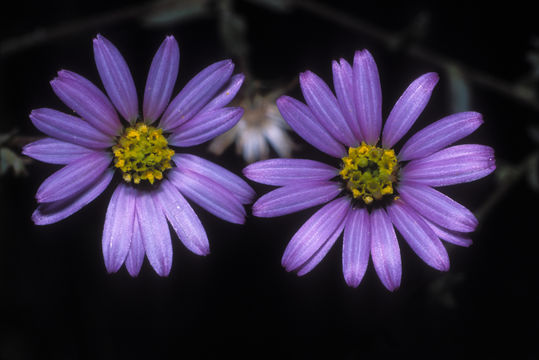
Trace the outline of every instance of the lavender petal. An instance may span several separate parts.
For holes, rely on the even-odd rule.
[[[325,203],[335,198],[341,191],[340,184],[333,182],[301,182],[295,184],[291,184],[274,190],[262,196],[253,204],[252,209],[253,215],[259,217],[274,217],[292,213]]]
[[[445,271],[449,270],[449,258],[445,248],[430,226],[425,223],[420,215],[402,201],[396,201],[387,207],[387,211],[394,225],[417,255],[426,263],[430,266],[441,271]]]
[[[329,180],[338,175],[339,170],[326,164],[317,161],[304,159],[272,159],[260,161],[249,165],[243,169],[243,174],[251,180],[259,183],[278,186],[289,185],[297,183],[299,179],[306,182]]]
[[[399,153],[399,160],[406,161],[425,157],[457,141],[474,132],[483,122],[482,115],[475,112],[462,112],[445,117],[426,127],[415,134],[406,142]]]
[[[427,157],[410,161],[401,171],[401,179],[411,181],[431,186],[444,186],[474,181],[488,175],[496,169],[494,154],[494,150],[490,147],[482,145],[470,145],[456,145],[437,152]]]
[[[245,78],[243,74],[236,74],[231,77],[228,83],[222,91],[213,98],[200,112],[206,112],[217,109],[221,108],[229,104],[234,98],[240,89],[242,85]]]
[[[431,228],[438,237],[443,240],[458,246],[468,247],[472,244],[472,240],[466,236],[467,234],[457,232],[446,229],[430,221],[426,218],[422,218]]]
[[[370,217],[368,211],[363,209],[354,209],[349,212],[344,229],[342,256],[343,273],[347,285],[354,288],[358,287],[365,273],[369,261],[371,245],[371,230]]]
[[[336,139],[348,146],[357,146],[358,142],[348,125],[348,124],[341,111],[339,104],[337,100],[325,82],[315,74],[309,71],[300,74],[300,83],[303,94],[306,101],[313,114],[317,118],[319,123]]]
[[[133,234],[130,246],[129,251],[125,260],[125,265],[128,272],[132,277],[138,276],[144,260],[145,251],[142,239],[142,234],[140,229],[140,225],[137,217],[135,214],[133,229]]]
[[[110,169],[106,171],[92,184],[85,189],[69,198],[54,202],[41,204],[37,208],[32,215],[32,219],[36,225],[46,225],[55,223],[68,217],[82,208],[92,201],[104,191],[111,181],[114,174],[114,170]]]
[[[112,137],[101,132],[80,118],[73,116],[52,109],[42,108],[33,110],[29,116],[35,127],[44,133],[54,138],[85,147],[89,148],[102,149],[112,146],[113,142]]]
[[[52,202],[68,198],[81,191],[94,182],[105,172],[111,161],[110,154],[103,152],[92,152],[92,153],[79,159],[67,165],[50,176],[41,184],[36,194],[37,201],[41,203],[46,202]]]
[[[102,247],[105,265],[108,273],[114,273],[118,271],[124,262],[129,251],[133,234],[135,214],[135,192],[134,188],[128,186],[121,182],[114,192],[109,203],[105,220],[102,241]]]
[[[67,164],[79,159],[93,152],[93,150],[80,146],[74,144],[51,138],[44,138],[31,143],[24,146],[22,152],[25,155],[39,161],[54,164]]]
[[[306,141],[318,149],[332,156],[339,158],[345,156],[345,148],[331,135],[327,131],[323,126],[318,123],[311,111],[306,105],[297,100],[287,96],[281,96],[277,101],[277,105],[282,116],[294,131]]]
[[[374,267],[382,283],[388,290],[393,291],[399,288],[401,280],[402,268],[401,262],[400,249],[393,226],[387,214],[384,209],[374,209],[370,215],[371,225],[371,253]]]
[[[382,100],[380,80],[376,64],[372,56],[367,50],[355,52],[353,68],[354,78],[354,95],[356,111],[359,121],[360,129],[365,141],[369,144],[374,145],[378,142],[382,125],[382,118],[381,114]]]
[[[340,59],[340,63],[336,61],[333,61],[332,66],[335,92],[342,112],[356,140],[363,139],[356,113],[354,98],[354,87],[353,76],[354,78],[353,70],[349,63],[344,59]]]
[[[143,104],[143,114],[144,120],[148,123],[152,123],[160,117],[169,102],[178,75],[180,59],[180,55],[178,43],[173,36],[167,36],[156,53],[152,61],[146,83]]]
[[[121,131],[121,124],[117,114],[113,106],[105,95],[95,85],[85,78],[70,71],[63,70],[58,72],[58,77],[52,80],[50,83],[56,95],[69,107],[78,114],[91,125],[105,134],[112,136],[117,136]]]
[[[431,94],[439,79],[438,74],[432,72],[423,75],[411,83],[396,103],[389,115],[384,126],[382,137],[382,145],[386,148],[391,148],[405,135],[415,122],[427,104],[430,99]]]
[[[438,225],[453,231],[464,232],[473,232],[477,226],[478,221],[471,211],[442,193],[428,186],[420,184],[402,182],[399,185],[399,193],[403,201],[424,217]]]

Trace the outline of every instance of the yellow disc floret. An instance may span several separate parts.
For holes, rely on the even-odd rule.
[[[127,183],[132,181],[137,185],[143,180],[147,180],[152,185],[157,180],[162,180],[164,171],[171,168],[171,158],[174,154],[174,151],[168,147],[168,143],[166,139],[162,134],[162,130],[145,124],[141,122],[131,127],[126,128],[123,134],[118,140],[117,144],[112,147],[115,167],[119,168],[123,172],[123,178]]]
[[[346,187],[350,191],[354,198],[361,198],[365,204],[369,204],[376,200],[380,200],[385,195],[394,195],[394,190],[393,185],[397,182],[398,166],[398,162],[394,150],[381,148],[362,142],[360,146],[349,148],[348,155],[342,158],[342,168],[339,174],[346,183]]]

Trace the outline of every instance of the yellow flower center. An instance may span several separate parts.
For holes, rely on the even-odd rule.
[[[117,144],[112,147],[115,167],[121,169],[123,178],[127,183],[132,181],[137,185],[143,180],[147,180],[152,185],[156,179],[161,181],[164,171],[171,168],[171,158],[174,154],[174,151],[168,147],[168,143],[166,139],[162,134],[162,130],[139,122],[135,126],[126,128],[123,134],[118,140]]]
[[[346,183],[346,187],[352,194],[354,199],[361,198],[365,204],[369,204],[376,200],[380,200],[385,195],[394,195],[394,185],[397,181],[398,170],[399,166],[394,150],[381,148],[363,143],[357,147],[350,147],[348,151],[348,155],[342,158],[342,168],[339,174]]]

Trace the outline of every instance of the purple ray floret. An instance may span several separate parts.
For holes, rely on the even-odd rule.
[[[171,147],[186,147],[203,143],[225,132],[238,122],[244,112],[241,108],[227,107],[243,83],[244,76],[240,74],[232,75],[234,64],[228,59],[206,67],[185,86],[170,103],[179,68],[179,46],[173,36],[167,36],[154,56],[146,82],[141,112],[133,79],[127,63],[117,48],[103,36],[99,35],[93,41],[96,66],[107,95],[87,79],[69,71],[61,70],[51,84],[55,93],[75,114],[71,115],[55,110],[43,108],[32,111],[30,118],[35,126],[49,137],[27,145],[23,150],[24,154],[40,161],[65,166],[48,177],[38,189],[36,196],[39,205],[31,217],[37,225],[51,224],[72,215],[100,195],[112,181],[115,173],[121,175],[116,184],[106,213],[102,241],[102,246],[105,266],[109,273],[117,272],[124,264],[130,276],[138,276],[145,257],[159,276],[167,276],[172,268],[173,246],[168,224],[171,224],[179,239],[189,250],[198,255],[208,255],[210,250],[206,232],[199,218],[186,198],[226,221],[240,224],[244,223],[246,214],[244,205],[251,203],[255,195],[254,190],[238,176],[218,165],[193,155],[176,153]]]
[[[483,177],[495,170],[494,150],[490,147],[476,144],[452,145],[477,129],[483,122],[481,114],[469,111],[447,116],[410,136],[399,151],[395,147],[405,137],[428,103],[440,77],[435,73],[425,73],[412,82],[397,101],[383,124],[380,80],[376,63],[367,49],[355,53],[353,67],[344,59],[332,62],[334,94],[326,83],[310,71],[300,74],[300,84],[307,105],[286,95],[277,99],[277,105],[284,119],[299,136],[319,150],[337,159],[332,165],[304,159],[273,159],[257,162],[246,167],[243,172],[246,177],[256,182],[280,187],[258,198],[253,207],[253,215],[261,217],[274,217],[322,205],[293,236],[283,255],[282,264],[287,271],[296,271],[299,276],[309,272],[321,261],[339,237],[343,233],[342,262],[344,279],[349,286],[357,287],[364,277],[370,257],[381,282],[391,292],[400,287],[402,273],[401,256],[397,234],[401,235],[410,248],[428,265],[440,271],[449,271],[449,257],[441,240],[464,247],[471,245],[469,234],[477,228],[478,221],[470,210],[434,188],[473,181]]]

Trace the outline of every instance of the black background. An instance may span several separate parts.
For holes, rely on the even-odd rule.
[[[29,220],[35,205],[34,194],[40,183],[53,172],[53,165],[31,163],[28,177],[17,178],[10,174],[0,179],[0,359],[97,359],[185,357],[189,358],[247,354],[256,359],[262,356],[342,359],[399,357],[466,358],[476,351],[483,357],[538,358],[537,240],[538,198],[524,179],[516,183],[488,213],[473,236],[474,244],[466,249],[447,244],[452,268],[447,274],[428,268],[401,239],[403,274],[401,289],[391,294],[380,284],[371,263],[359,288],[347,288],[342,275],[340,240],[314,271],[301,278],[284,270],[279,261],[291,236],[316,208],[274,219],[258,219],[249,215],[244,226],[229,224],[194,206],[207,232],[212,254],[202,258],[187,251],[173,234],[174,262],[169,278],[159,278],[145,260],[140,276],[131,279],[123,267],[118,274],[107,275],[100,250],[103,222],[112,187],[84,209],[58,224],[38,227]],[[151,59],[165,35],[173,34],[180,44],[181,62],[176,91],[203,67],[230,56],[219,35],[215,13],[203,18],[162,27],[147,27],[137,18],[97,25],[2,56],[0,66],[0,133],[19,128],[20,134],[40,136],[27,117],[32,108],[47,107],[66,110],[47,84],[59,69],[72,69],[101,86],[93,60],[91,39],[100,32],[118,47],[130,65],[138,90],[143,88]],[[248,22],[247,38],[251,54],[249,60],[254,77],[270,84],[287,82],[308,68],[331,84],[331,60],[346,57],[350,62],[356,49],[368,48],[375,57],[381,77],[385,117],[404,88],[423,72],[438,71],[441,79],[431,101],[412,131],[453,112],[446,71],[432,62],[416,60],[401,50],[390,50],[376,39],[299,8],[283,13],[248,2],[239,2],[235,8]],[[525,58],[534,35],[539,35],[533,10],[513,3],[497,8],[454,3],[408,2],[383,7],[374,2],[328,2],[333,8],[395,33],[410,25],[421,11],[430,14],[430,24],[420,44],[429,50],[509,82],[527,75],[530,67]],[[537,147],[528,135],[528,128],[539,120],[537,110],[488,88],[471,84],[471,109],[483,113],[486,124],[464,141],[494,146],[499,165],[518,163]],[[41,29],[139,4],[101,0],[93,1],[14,2],[0,14],[2,42]],[[479,209],[497,188],[494,174],[477,182],[447,188],[443,191],[474,211]],[[205,145],[190,150],[239,174],[245,163],[230,149],[221,158],[209,154]],[[294,156],[330,161],[296,137],[301,146]],[[287,94],[302,99],[298,86]],[[252,184],[260,195],[270,188]]]

